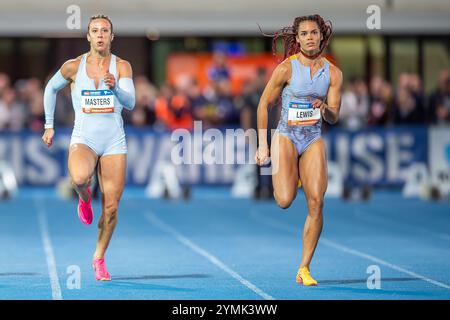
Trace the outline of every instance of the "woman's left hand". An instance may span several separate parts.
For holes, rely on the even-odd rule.
[[[106,86],[108,86],[109,89],[113,90],[115,86],[116,82],[114,75],[108,72],[107,72],[104,77],[104,82]]]

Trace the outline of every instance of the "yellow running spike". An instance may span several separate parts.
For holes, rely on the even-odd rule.
[[[304,266],[306,267],[301,267],[298,271],[296,278],[296,282],[299,284],[302,284],[306,286],[317,286],[317,281],[311,277],[308,267]]]

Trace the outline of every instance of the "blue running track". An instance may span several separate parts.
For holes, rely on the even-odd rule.
[[[228,189],[194,190],[194,197],[188,202],[180,201],[150,200],[144,197],[143,190],[135,189],[126,190],[120,206],[119,222],[106,257],[107,266],[113,278],[111,282],[95,282],[91,264],[97,233],[96,224],[100,210],[100,202],[94,202],[95,221],[91,226],[85,226],[77,219],[76,202],[58,199],[54,191],[43,189],[23,189],[15,200],[0,202],[0,299],[278,299],[450,299],[450,204],[403,199],[398,192],[376,192],[370,202],[345,202],[339,199],[327,198],[324,210],[324,229],[311,266],[312,275],[319,281],[319,287],[305,287],[296,285],[295,278],[301,254],[301,236],[306,214],[305,200],[301,191],[291,208],[285,210],[279,209],[274,202],[230,198]],[[381,276],[380,288],[371,289],[368,285],[369,271],[378,269]],[[73,286],[77,271],[80,270],[79,289]]]

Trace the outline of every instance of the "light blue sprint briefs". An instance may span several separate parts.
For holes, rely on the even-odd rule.
[[[326,98],[330,82],[329,70],[330,66],[328,61],[325,60],[324,65],[315,74],[311,80],[310,68],[301,64],[298,60],[296,54],[289,58],[291,62],[292,70],[291,82],[282,90],[282,105],[281,116],[276,131],[290,139],[295,146],[299,155],[300,155],[315,141],[321,137],[321,127],[322,121],[319,109],[313,110],[310,104],[317,98],[323,100]]]

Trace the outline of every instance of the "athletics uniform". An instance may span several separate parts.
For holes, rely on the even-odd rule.
[[[322,121],[320,108],[312,109],[312,102],[316,99],[321,99],[323,102],[326,97],[330,83],[330,64],[326,59],[323,65],[315,74],[311,80],[310,67],[305,66],[299,62],[296,55],[292,55],[289,59],[291,63],[292,71],[291,82],[282,90],[282,105],[281,116],[276,131],[290,139],[295,146],[299,155],[300,155],[315,141],[321,137],[321,127]]]
[[[73,105],[75,113],[75,122],[70,144],[81,143],[87,145],[99,156],[114,154],[127,154],[127,148],[123,126],[123,120],[121,114],[123,107],[112,91],[108,89],[103,80],[100,80],[98,89],[95,88],[94,80],[88,77],[86,69],[86,55],[85,53],[79,66],[74,86],[71,92]],[[109,71],[117,80],[116,56],[111,54]]]
[[[99,82],[99,87],[95,88],[94,80],[88,77],[86,67],[86,62],[87,54],[84,54],[79,65],[74,85],[71,91],[72,102],[75,113],[75,121],[70,144],[80,143],[88,146],[99,156],[118,154],[127,154],[127,148],[121,113],[124,107],[131,111],[134,107],[135,101],[135,92],[133,82],[131,78],[122,78],[118,79],[116,63],[116,56],[111,54],[109,70],[116,80],[116,84],[113,90],[108,89],[102,78]],[[45,128],[53,128],[53,120],[56,101],[56,93],[70,82],[64,78],[59,70],[48,83],[45,89],[44,96],[45,120],[46,118]]]

